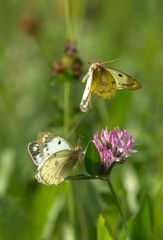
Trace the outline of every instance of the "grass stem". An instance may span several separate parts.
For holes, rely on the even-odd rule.
[[[121,217],[122,218],[122,222],[123,222],[126,234],[126,238],[127,236],[126,240],[131,240],[129,233],[127,222],[123,211],[121,207],[121,205],[115,191],[113,186],[111,182],[109,176],[107,179],[107,182],[110,188],[112,194],[115,201]]]

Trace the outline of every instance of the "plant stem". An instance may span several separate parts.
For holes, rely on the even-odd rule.
[[[69,217],[73,232],[72,235],[73,233],[73,239],[75,239],[75,227],[72,226],[75,226],[75,219],[74,204],[74,197],[73,190],[71,182],[66,182],[67,197],[67,201],[68,211]]]
[[[125,240],[131,240],[129,233],[129,232],[126,219],[122,209],[118,198],[111,182],[109,176],[107,179],[107,182],[110,188],[112,194],[116,203],[120,214],[122,219],[122,221],[124,225],[125,230],[127,239]]]
[[[69,131],[70,125],[70,113],[71,105],[70,101],[71,102],[70,98],[71,90],[71,85],[70,81],[65,81],[64,86],[64,132],[65,136],[67,136]]]
[[[72,9],[71,4],[71,0],[64,0],[65,10],[65,18],[67,33],[67,38],[72,41],[73,39],[73,31],[72,16],[72,11],[71,11]]]
[[[71,85],[70,81],[65,81],[64,86],[64,133],[67,137],[69,131],[70,125],[70,111],[71,107],[70,100],[71,89]],[[65,18],[67,33],[67,38],[70,40],[74,39],[73,38],[72,18],[72,11],[71,0],[64,0],[65,12]]]

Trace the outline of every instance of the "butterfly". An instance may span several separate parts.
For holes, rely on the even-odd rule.
[[[39,132],[37,136],[37,141],[28,144],[28,151],[33,161],[37,167],[37,171],[35,177],[37,181],[43,184],[48,185],[57,185],[64,181],[65,177],[67,177],[77,161],[81,158],[83,153],[80,147],[74,147],[67,141],[63,138],[59,136],[56,136],[54,133],[50,132]]]
[[[88,72],[83,79],[82,82],[87,82],[86,85],[80,105],[80,108],[82,112],[86,112],[88,110],[90,101],[91,99],[91,93],[93,93],[98,96],[104,99],[111,99],[115,94],[117,90],[126,89],[131,90],[135,90],[141,88],[141,83],[139,82],[129,75],[118,70],[109,67],[105,67],[104,64],[100,63],[92,63],[90,67]]]

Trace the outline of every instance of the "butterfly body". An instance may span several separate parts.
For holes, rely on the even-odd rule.
[[[130,90],[134,90],[140,88],[141,84],[139,82],[129,75],[118,70],[109,67],[105,67],[104,64],[98,63],[92,63],[90,67],[88,72],[84,78],[82,82],[83,82],[87,81],[86,85],[80,105],[81,111],[86,112],[88,109],[91,98],[91,93],[93,93],[98,96],[104,99],[111,99],[115,94],[117,90],[126,89]]]
[[[32,142],[28,146],[28,150],[31,157],[33,161],[37,166],[37,172],[35,176],[38,182],[48,185],[57,185],[64,181],[65,177],[68,176],[69,172],[70,172],[77,161],[78,161],[82,154],[81,148],[79,147],[74,147],[67,141],[63,138],[59,136],[57,136],[53,133],[49,132],[40,132],[37,137],[37,141]]]

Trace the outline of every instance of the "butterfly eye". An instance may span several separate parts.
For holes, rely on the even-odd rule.
[[[118,75],[119,77],[123,77],[123,75],[119,73]]]

